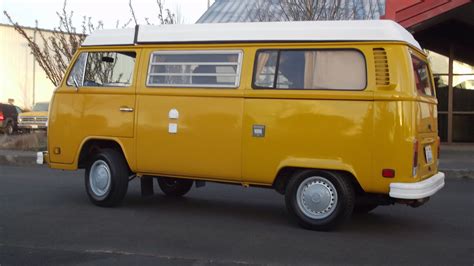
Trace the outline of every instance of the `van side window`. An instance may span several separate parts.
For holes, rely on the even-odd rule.
[[[367,81],[365,58],[361,52],[354,50],[263,50],[258,52],[254,70],[253,87],[257,89],[310,89],[333,90],[361,90],[365,89]]]
[[[93,87],[127,87],[131,85],[133,80],[133,75],[136,56],[135,52],[88,52],[80,54],[67,80],[67,85],[74,86],[76,82],[78,86]]]
[[[240,78],[242,57],[242,51],[226,51],[221,50],[217,51],[162,51],[152,53],[149,68],[147,82],[147,86],[155,87],[178,87],[237,88],[240,82]]]
[[[429,72],[427,63],[412,55],[411,56],[414,74],[415,83],[417,91],[419,95],[432,96],[434,96],[434,92]]]
[[[275,75],[278,57],[278,51],[265,51],[258,53],[258,58],[256,62],[256,69],[255,71],[256,75],[254,79],[254,83],[257,87],[264,88],[273,88],[275,81]]]

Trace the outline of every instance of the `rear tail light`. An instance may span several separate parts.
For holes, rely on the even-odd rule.
[[[386,178],[394,178],[395,176],[395,170],[393,169],[383,169],[382,172],[382,176]]]
[[[412,176],[416,176],[417,172],[418,160],[418,148],[419,144],[417,139],[416,138],[413,144],[413,161],[412,172]]]
[[[3,112],[0,111],[0,121],[3,121],[4,120],[4,116]]]

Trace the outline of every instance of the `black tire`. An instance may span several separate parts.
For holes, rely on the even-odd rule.
[[[374,203],[358,203],[356,202],[353,213],[356,214],[366,214],[370,212],[379,206],[378,204]]]
[[[192,187],[193,183],[193,180],[183,179],[170,178],[164,177],[158,177],[157,180],[159,186],[165,195],[170,196],[176,197],[180,197],[184,195],[189,192]]]
[[[293,219],[304,228],[312,230],[325,231],[333,229],[351,216],[355,202],[355,196],[354,189],[348,177],[344,175],[334,172],[315,170],[303,170],[294,174],[287,185],[285,195],[285,200],[287,209]],[[313,211],[305,202],[306,197],[311,197],[311,202],[314,207]],[[308,192],[305,198],[303,195],[305,190],[313,186],[314,193]],[[320,206],[323,206],[321,211],[316,212]],[[299,195],[301,196],[299,202],[298,201]],[[299,191],[301,185],[300,194]]]
[[[14,132],[14,128],[12,123],[10,122],[8,122],[4,130],[5,134],[8,135],[12,135]]]
[[[87,195],[92,203],[98,206],[105,207],[111,207],[119,205],[123,200],[127,192],[130,173],[127,162],[121,152],[113,149],[102,149],[96,154],[91,159],[87,166],[85,174],[85,183]],[[110,175],[108,185],[103,189],[104,194],[95,192],[100,188],[100,185],[93,185],[91,178],[91,171],[94,166],[97,171],[103,170],[105,174],[107,171],[106,167],[107,167]]]

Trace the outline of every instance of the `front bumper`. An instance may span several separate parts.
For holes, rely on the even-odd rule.
[[[18,124],[18,128],[21,129],[38,130],[45,130],[47,129],[47,125],[45,124]]]
[[[412,183],[390,183],[390,189],[389,196],[393,198],[402,199],[421,199],[429,197],[433,195],[442,188],[444,187],[445,181],[444,183],[445,175],[443,172],[439,172],[428,179],[418,182]]]
[[[49,156],[47,151],[42,151],[44,152],[37,152],[37,156],[36,163],[40,165],[47,164],[49,163]]]

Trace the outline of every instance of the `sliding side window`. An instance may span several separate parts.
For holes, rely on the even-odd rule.
[[[240,82],[240,78],[242,57],[242,51],[230,51],[221,50],[217,51],[160,51],[152,53],[148,73],[147,86],[152,87],[185,87],[208,88],[237,88]]]

